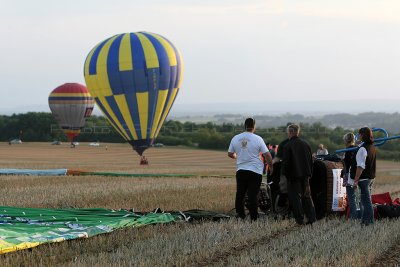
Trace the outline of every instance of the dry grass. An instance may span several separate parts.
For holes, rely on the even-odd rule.
[[[0,266],[52,266],[56,265],[109,266],[155,266],[220,265],[247,266],[252,265],[267,266],[303,266],[307,265],[320,266],[361,266],[369,264],[384,253],[385,249],[399,241],[398,220],[377,222],[373,227],[363,228],[352,222],[335,219],[318,222],[312,229],[307,227],[295,227],[292,221],[275,221],[270,218],[264,218],[257,223],[239,222],[232,220],[216,223],[159,225],[134,229],[126,229],[93,238],[40,246],[34,249],[7,254],[0,257]],[[157,207],[167,210],[204,209],[226,212],[233,208],[235,180],[228,178],[137,178],[84,176],[70,177],[0,176],[0,204],[13,206],[61,208],[66,207],[87,207],[134,208],[138,210],[150,210]],[[0,144],[0,167],[19,168],[67,168],[138,173],[183,173],[231,175],[235,172],[234,162],[228,159],[225,152],[163,148],[149,150],[150,166],[139,166],[137,157],[128,145],[108,144],[108,149],[82,146],[75,150],[63,146],[59,147],[46,144],[24,144],[20,146],[11,146]],[[393,162],[378,162],[379,170],[373,192],[400,192],[400,182],[397,174],[400,170],[400,164]]]
[[[54,265],[71,266],[197,266],[217,265],[226,266],[355,266],[365,266],[371,263],[388,248],[399,240],[398,224],[400,220],[380,221],[373,226],[364,229],[357,223],[336,219],[321,221],[312,227],[295,227],[292,221],[274,221],[265,217],[256,223],[242,222],[233,220],[216,223],[162,225],[133,229],[127,229],[85,240],[78,240],[56,244],[45,245],[30,251],[23,251],[2,256],[2,266],[13,266],[17,264],[36,266],[50,266]]]
[[[6,143],[0,143],[0,168],[33,168],[37,169],[46,168],[56,168],[79,169],[91,171],[108,171],[138,173],[176,173],[193,174],[232,175],[235,169],[235,162],[227,157],[227,153],[223,152],[194,149],[176,148],[153,148],[146,150],[145,154],[149,160],[149,166],[141,166],[139,157],[129,144],[103,144],[99,147],[91,147],[86,143],[82,143],[73,150],[66,143],[60,146],[52,145],[48,143],[25,143],[21,145],[12,145],[10,146]]]
[[[224,265],[247,266],[253,265],[272,266],[280,266],[284,265],[299,266],[365,266],[369,264],[389,247],[398,241],[400,236],[398,229],[399,220],[385,221],[380,221],[370,227],[362,227],[358,222],[346,221],[339,219],[323,221],[318,222],[312,227],[304,227],[294,232],[290,232],[286,235],[251,249],[244,254],[235,255],[226,260]]]
[[[12,176],[0,176],[0,204],[9,206],[63,208],[70,207],[101,207],[117,209],[122,208],[149,211],[157,207],[168,210],[204,209],[222,211],[226,211],[232,208],[232,197],[235,191],[235,179],[223,178],[135,178],[113,177],[80,176],[64,177]]]

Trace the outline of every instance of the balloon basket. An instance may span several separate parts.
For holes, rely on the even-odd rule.
[[[142,156],[140,160],[140,165],[149,165],[147,158],[144,156]]]

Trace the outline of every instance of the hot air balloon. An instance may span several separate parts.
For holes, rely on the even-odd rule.
[[[49,106],[59,125],[66,134],[72,144],[75,137],[79,134],[85,123],[86,118],[90,116],[93,110],[94,105],[94,101],[89,92],[85,86],[77,83],[67,83],[58,87],[51,92],[49,96]]]
[[[181,54],[169,40],[157,34],[145,32],[135,32],[116,35],[101,42],[91,50],[86,59],[84,69],[84,74],[87,87],[101,110],[120,135],[131,144],[134,150],[141,156],[145,150],[152,145],[160,130],[174,102],[182,82],[183,72],[183,64]]]

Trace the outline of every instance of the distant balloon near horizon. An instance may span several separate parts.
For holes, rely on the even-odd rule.
[[[91,50],[86,59],[84,67],[84,74],[87,87],[100,109],[120,135],[129,142],[135,151],[140,155],[153,144],[173,104],[181,86],[183,75],[183,63],[181,55],[177,48],[167,39],[157,34],[145,32],[134,32],[115,35],[101,42]]]
[[[66,134],[71,142],[73,142],[74,138],[78,135],[85,124],[86,118],[90,116],[93,110],[94,104],[94,100],[85,86],[77,83],[65,83],[52,91],[49,96],[49,106],[59,125]]]

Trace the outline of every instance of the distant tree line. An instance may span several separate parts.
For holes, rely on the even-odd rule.
[[[203,149],[227,150],[231,139],[234,135],[243,131],[243,125],[240,123],[225,123],[219,124],[212,122],[203,123],[183,122],[173,120],[165,122],[156,141],[165,145],[172,146],[182,146],[195,147]],[[10,116],[0,115],[0,141],[8,141],[15,138],[20,138],[24,141],[30,142],[34,141],[47,142],[54,140],[67,141],[67,137],[59,128],[54,118],[51,113],[43,113],[30,112],[23,114],[15,114]],[[330,152],[343,148],[343,142],[342,138],[345,133],[352,131],[341,127],[336,127],[332,129],[323,125],[319,122],[311,123],[300,123],[301,127],[301,137],[308,141],[314,151],[321,142],[327,147]],[[91,116],[87,121],[81,133],[75,140],[85,142],[101,141],[99,142],[125,142],[123,138],[114,130],[105,117],[99,116]],[[274,144],[278,144],[286,138],[286,127],[287,121],[282,126],[266,128],[258,125],[256,133],[263,137],[265,141]],[[378,149],[380,159],[387,159],[400,161],[400,140],[393,140]]]
[[[165,123],[163,128],[156,141],[168,145],[176,145],[191,146],[206,149],[227,150],[231,139],[234,135],[243,132],[243,124],[222,123],[222,125],[209,122],[207,123],[198,124],[191,122],[182,122],[170,120]],[[328,148],[329,152],[344,148],[343,139],[344,134],[353,131],[342,127],[337,127],[333,129],[327,127],[318,122],[312,124],[304,123],[300,123],[301,129],[301,138],[305,139],[316,153],[318,144],[322,143]],[[277,145],[282,141],[287,138],[286,129],[286,124],[283,126],[268,128],[260,128],[256,127],[256,133],[264,138],[265,142]],[[378,156],[382,159],[386,159],[400,161],[400,138],[393,141],[389,141],[378,149]],[[379,133],[373,135],[377,138],[383,136]]]
[[[18,138],[28,142],[46,142],[56,140],[63,141],[67,141],[67,137],[58,125],[54,117],[51,113],[39,112],[30,112],[22,114],[14,114],[10,116],[0,115],[0,141],[8,141],[12,139]],[[82,130],[80,135],[76,139],[77,141],[88,142],[98,141],[109,142],[125,142],[103,116],[92,116],[87,119],[85,126]]]
[[[278,127],[292,121],[311,124],[320,123],[330,128],[334,128],[338,125],[347,129],[356,129],[364,126],[385,128],[388,132],[400,133],[400,113],[364,112],[365,113],[353,114],[343,113],[333,114],[329,114],[321,116],[307,116],[300,114],[292,114],[288,113],[277,116],[265,115],[258,115],[254,116],[259,126],[264,128],[269,127]],[[205,118],[197,117],[199,118],[191,117],[174,118],[177,120],[184,121],[195,121],[201,119],[214,122],[218,124],[229,123],[235,123],[233,124],[241,123],[246,118],[241,114],[220,114]]]

